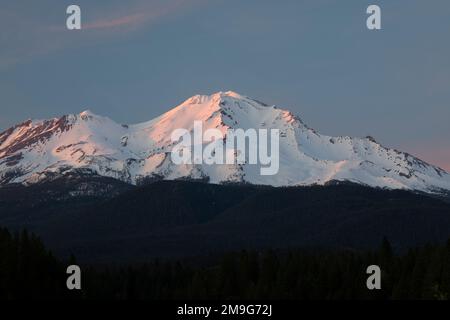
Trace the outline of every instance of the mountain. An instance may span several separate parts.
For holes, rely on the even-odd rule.
[[[374,187],[414,190],[432,193],[448,192],[450,188],[450,175],[445,171],[406,153],[384,147],[371,138],[333,137],[323,135],[310,128],[291,112],[268,105],[233,92],[220,92],[209,96],[195,95],[173,109],[150,121],[132,125],[121,125],[106,117],[96,115],[89,111],[42,121],[29,120],[13,127],[0,134],[0,185],[19,183],[27,185],[54,179],[61,176],[86,175],[109,177],[131,184],[137,185],[156,180],[173,180],[182,179],[207,181],[214,184],[247,184],[281,186],[323,185],[346,181]],[[170,137],[175,129],[183,128],[193,132],[195,120],[203,123],[203,130],[216,129],[224,134],[223,143],[228,129],[278,129],[280,133],[279,150],[279,172],[274,175],[260,175],[260,165],[244,164],[191,164],[177,165],[172,162],[170,153],[175,144]]]

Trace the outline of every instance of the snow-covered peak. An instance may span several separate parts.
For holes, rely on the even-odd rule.
[[[92,112],[92,111],[88,109],[86,110],[85,110],[79,113],[78,116],[81,118],[90,118],[97,117],[97,115]]]
[[[212,183],[246,183],[282,186],[324,184],[334,181],[349,181],[376,187],[396,188],[434,192],[441,190],[450,190],[450,175],[442,169],[426,163],[406,153],[384,147],[371,138],[333,137],[323,135],[304,125],[300,119],[290,111],[270,106],[232,91],[204,95],[195,95],[153,120],[132,125],[121,125],[106,117],[97,115],[88,110],[76,114],[48,120],[34,121],[29,120],[0,133],[0,185],[15,182],[31,183],[56,175],[81,170],[119,179],[131,183],[138,183],[148,178],[176,179],[183,178],[208,180]],[[201,121],[204,130],[212,128],[220,130],[226,136],[227,129],[278,129],[280,134],[279,172],[272,176],[261,176],[258,165],[202,165],[176,165],[171,162],[170,153],[175,143],[171,139],[171,135],[177,128],[192,131],[195,121]]]
[[[79,113],[67,116],[75,121],[81,121],[79,120],[86,121],[93,121],[91,120],[100,121],[104,121],[108,122],[112,121],[111,119],[105,116],[101,115],[99,115],[95,113],[89,109],[87,109]]]
[[[191,97],[186,100],[183,104],[183,105],[188,104],[203,104],[211,101],[216,102],[228,97],[243,100],[248,98],[236,92],[232,91],[228,91],[224,92],[220,91],[209,95],[204,95],[198,94]]]
[[[222,93],[226,96],[232,97],[238,99],[242,99],[246,98],[246,97],[236,92],[232,91],[228,91],[224,93]]]

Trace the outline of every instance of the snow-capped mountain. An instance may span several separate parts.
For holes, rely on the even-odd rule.
[[[270,106],[233,92],[220,92],[209,96],[195,95],[176,107],[151,121],[133,125],[121,125],[106,117],[96,115],[89,111],[44,121],[27,121],[11,128],[0,134],[0,184],[19,183],[29,184],[57,176],[82,173],[111,177],[133,184],[137,184],[148,179],[202,179],[214,183],[245,183],[281,186],[324,184],[334,181],[349,181],[376,187],[415,190],[429,192],[450,191],[450,175],[442,169],[426,163],[406,153],[383,147],[372,138],[333,137],[322,135],[307,126],[289,111]],[[173,130],[181,128],[193,131],[194,121],[202,121],[204,130],[216,128],[226,135],[227,129],[280,129],[279,153],[279,172],[275,175],[261,176],[258,165],[241,164],[209,165],[204,164],[176,165],[171,160],[170,152],[174,146],[171,137]]]

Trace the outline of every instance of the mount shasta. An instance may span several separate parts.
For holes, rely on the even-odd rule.
[[[164,180],[190,179],[207,181],[214,184],[243,183],[260,185],[287,186],[322,185],[337,181],[346,181],[373,187],[413,190],[432,193],[448,192],[450,188],[450,175],[442,169],[427,163],[411,155],[381,145],[372,138],[332,137],[321,134],[310,128],[291,112],[268,105],[233,92],[219,92],[209,96],[195,95],[178,106],[150,121],[132,125],[121,125],[106,117],[96,115],[89,111],[48,120],[38,121],[29,120],[8,129],[0,134],[0,185],[19,183],[28,185],[66,175],[77,174],[95,175],[114,178],[130,184],[138,184],[155,179]],[[175,165],[171,160],[170,153],[175,144],[171,140],[171,133],[178,128],[193,130],[194,121],[202,121],[204,129],[217,128],[226,136],[227,129],[279,129],[280,134],[279,149],[279,172],[272,176],[260,175],[259,165],[240,164],[212,165],[201,164]]]

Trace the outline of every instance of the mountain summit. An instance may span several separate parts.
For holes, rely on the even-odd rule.
[[[150,179],[200,179],[215,183],[243,183],[282,186],[325,184],[337,181],[346,181],[376,187],[413,190],[438,193],[450,190],[450,175],[443,170],[406,153],[384,147],[371,138],[333,137],[322,135],[307,126],[297,117],[290,112],[229,91],[216,93],[212,95],[195,95],[178,106],[150,121],[132,125],[121,125],[106,117],[96,115],[90,111],[43,121],[26,121],[0,133],[0,185],[15,183],[29,184],[68,174],[91,174],[112,177],[134,185]],[[246,164],[208,165],[204,164],[176,165],[171,161],[170,153],[174,145],[170,136],[175,129],[183,128],[192,131],[195,121],[202,121],[204,130],[214,128],[225,134],[228,129],[278,129],[280,133],[279,152],[279,172],[272,176],[260,176],[258,166]]]

